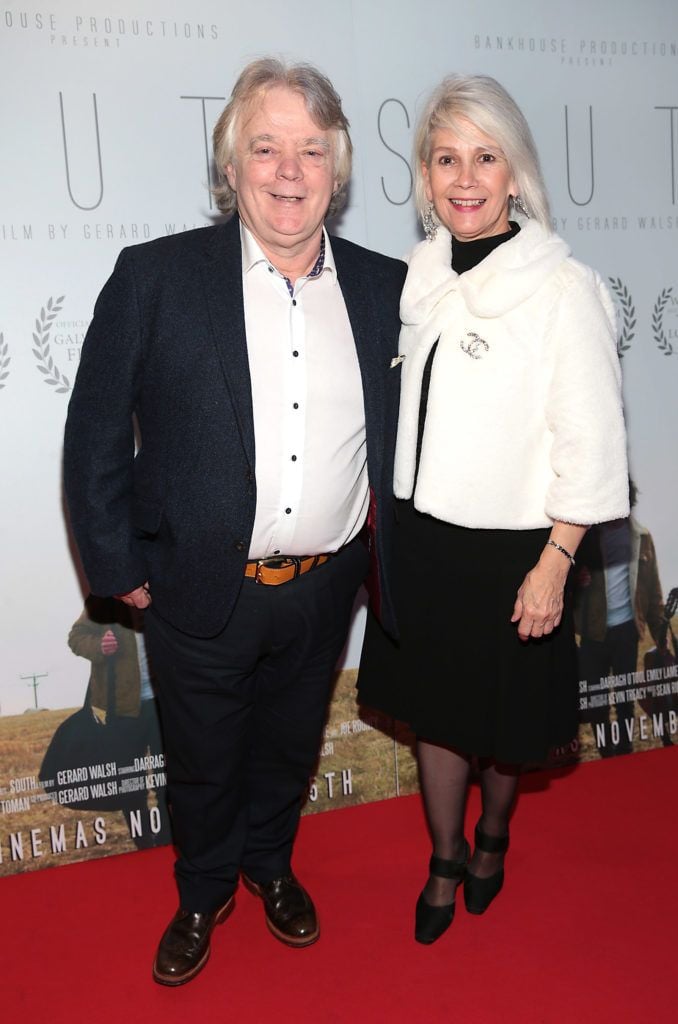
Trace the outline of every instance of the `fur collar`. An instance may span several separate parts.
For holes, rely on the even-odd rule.
[[[460,276],[450,267],[451,249],[451,234],[441,225],[434,240],[420,242],[411,253],[408,275],[401,298],[401,320],[405,326],[421,325],[437,315],[439,306],[448,297],[459,291],[470,314],[480,317],[498,317],[515,308],[531,296],[570,254],[569,246],[560,238],[532,220],[521,225],[521,231],[513,238],[501,244],[473,269]]]

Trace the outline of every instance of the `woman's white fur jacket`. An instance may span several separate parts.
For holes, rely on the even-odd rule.
[[[628,516],[628,475],[614,306],[600,275],[572,258],[567,243],[535,222],[527,222],[516,236],[496,248],[474,268],[460,276],[450,268],[451,235],[441,226],[434,241],[424,241],[413,249],[401,302],[400,362],[389,371],[402,373],[394,487],[397,498],[413,497],[417,510],[465,527],[527,529],[550,526],[554,519],[586,525]],[[419,470],[415,487],[416,445],[422,377],[427,358],[437,338]]]

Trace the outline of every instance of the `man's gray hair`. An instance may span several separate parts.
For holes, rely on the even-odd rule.
[[[452,74],[444,79],[430,97],[418,121],[415,137],[414,154],[415,204],[421,218],[428,206],[421,163],[430,168],[432,136],[437,129],[449,129],[462,139],[469,140],[469,132],[460,121],[464,119],[496,142],[506,158],[529,217],[539,222],[548,230],[552,230],[548,198],[533,137],[523,113],[508,92],[494,79],[488,76]]]
[[[349,134],[349,123],[343,112],[340,98],[328,78],[309,63],[287,64],[275,58],[262,58],[247,65],[238,78],[228,103],[215,126],[213,134],[213,149],[218,175],[218,184],[213,190],[218,208],[225,214],[232,214],[237,208],[237,196],[226,178],[225,169],[228,164],[237,164],[236,155],[237,133],[242,116],[271,88],[284,87],[300,94],[303,98],[310,116],[320,128],[333,133],[334,173],[338,186],[330,202],[328,216],[334,215],[344,204],[352,165],[352,146]]]

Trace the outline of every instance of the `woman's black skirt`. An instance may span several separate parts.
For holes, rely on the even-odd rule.
[[[550,530],[485,530],[457,527],[416,511],[412,501],[399,501],[394,560],[394,593],[400,633],[398,646],[390,640],[370,613],[358,680],[359,700],[407,723],[420,738],[453,747],[468,754],[489,757],[505,763],[543,762],[550,748],[568,743],[578,730],[578,677],[570,595],[566,592],[565,611],[561,625],[551,636],[522,642],[510,620],[517,591],[528,571],[537,563]]]

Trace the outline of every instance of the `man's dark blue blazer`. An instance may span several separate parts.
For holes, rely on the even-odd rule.
[[[67,419],[64,456],[64,481],[72,527],[92,592],[101,596],[127,593],[148,580],[156,611],[181,631],[201,637],[215,636],[225,626],[241,588],[253,525],[256,499],[254,425],[244,317],[239,221],[236,217],[224,224],[167,237],[123,250],[112,275],[99,296],[84,345]],[[392,528],[392,481],[400,371],[389,366],[398,349],[399,297],[407,268],[401,263],[333,236],[331,242],[339,279],[353,332],[362,376],[366,421],[368,473],[376,511],[374,527],[382,624],[390,633],[395,629],[387,569]],[[135,458],[134,413],[138,419],[142,445]]]

